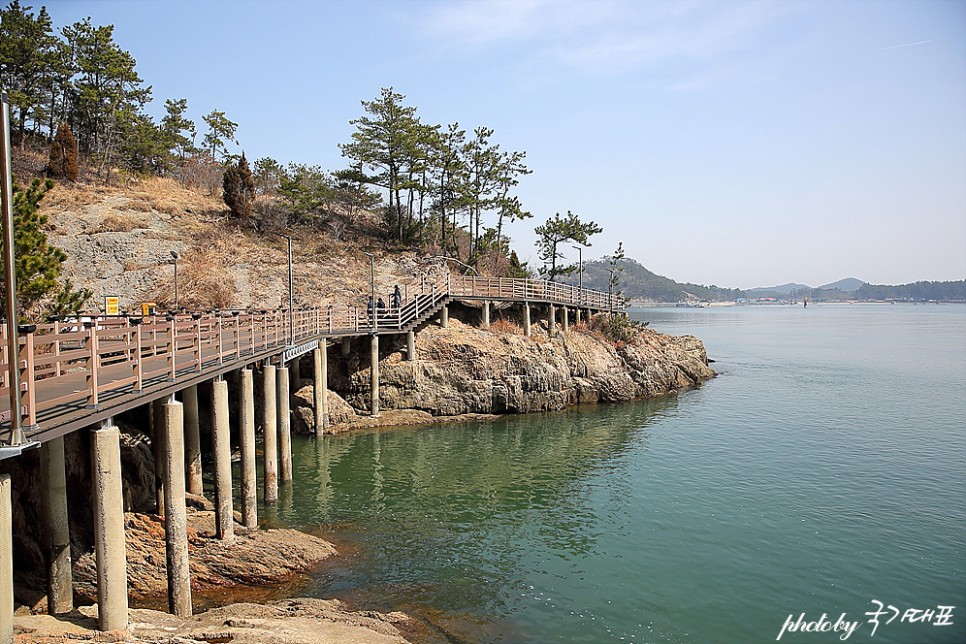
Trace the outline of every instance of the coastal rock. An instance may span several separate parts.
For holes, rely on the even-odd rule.
[[[292,432],[299,434],[314,434],[315,430],[314,397],[314,387],[310,384],[299,389],[292,398]],[[330,424],[337,425],[353,422],[357,417],[356,411],[340,396],[336,392],[329,390],[328,395],[328,407]]]
[[[97,633],[97,605],[81,607],[67,619],[43,615],[19,615],[14,618],[15,642],[35,644],[68,640],[142,642],[156,644],[205,644],[213,642],[232,642],[236,644],[407,644],[400,629],[410,629],[413,621],[403,613],[395,612],[385,614],[372,611],[349,611],[337,600],[298,598],[260,604],[237,603],[213,609],[185,619],[156,610],[130,609],[130,630],[122,632]]]
[[[209,511],[188,511],[188,536],[192,591],[204,591],[241,584],[255,586],[278,583],[310,568],[336,552],[334,546],[319,538],[299,531],[284,529],[254,530],[248,531],[239,525],[235,526],[236,538],[232,543],[215,539],[214,513]],[[162,598],[167,591],[164,521],[156,515],[125,513],[126,550],[129,594],[132,599]],[[75,592],[84,599],[96,601],[96,571],[94,553],[86,553],[77,560],[74,566]]]
[[[670,394],[713,377],[703,345],[697,338],[668,336],[643,328],[633,342],[615,343],[598,334],[574,329],[549,339],[540,329],[530,338],[511,332],[499,332],[477,329],[452,318],[447,329],[429,325],[416,336],[418,360],[405,362],[397,350],[383,356],[380,365],[380,404],[385,409],[418,409],[435,417],[468,414],[521,413],[556,410],[579,403],[612,402]],[[346,401],[356,409],[366,410],[369,403],[369,370],[363,355],[349,356],[341,376],[330,377],[331,385],[344,391]]]

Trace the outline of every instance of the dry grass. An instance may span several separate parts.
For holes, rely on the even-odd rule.
[[[130,232],[137,229],[147,229],[150,225],[144,220],[121,217],[114,215],[108,215],[95,227],[91,231],[92,234],[101,233],[123,233]]]
[[[500,318],[490,323],[490,331],[499,334],[524,335],[523,326],[505,318]]]

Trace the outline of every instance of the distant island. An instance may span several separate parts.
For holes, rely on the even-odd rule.
[[[691,304],[735,302],[798,302],[806,298],[813,302],[861,301],[934,302],[966,302],[966,280],[952,281],[923,281],[899,285],[874,285],[851,276],[816,288],[802,283],[789,283],[777,286],[742,289],[684,283],[653,273],[635,259],[620,259],[616,264],[618,284],[616,289],[632,302],[687,303]],[[585,262],[582,276],[576,272],[563,280],[568,283],[576,284],[581,281],[585,287],[608,291],[612,266],[608,258]]]

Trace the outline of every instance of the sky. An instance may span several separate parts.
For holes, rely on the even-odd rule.
[[[604,227],[583,254],[585,260],[611,254],[622,241],[627,256],[674,280],[741,288],[800,282],[816,287],[848,276],[879,284],[966,279],[966,0],[712,1],[582,0],[183,1],[57,0],[46,4],[57,29],[88,16],[95,25],[115,24],[115,41],[135,57],[139,74],[154,91],[148,112],[159,118],[166,98],[187,98],[190,115],[203,131],[201,116],[217,108],[238,124],[237,141],[250,160],[265,157],[338,169],[349,164],[338,151],[355,130],[349,122],[363,114],[361,101],[375,99],[383,87],[394,87],[425,123],[491,127],[500,149],[523,151],[532,174],[523,178],[516,192],[533,219],[510,226],[511,246],[536,265],[534,226],[569,210]]]

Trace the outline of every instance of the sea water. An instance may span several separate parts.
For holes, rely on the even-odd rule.
[[[966,633],[966,305],[846,305],[825,305],[633,310],[631,316],[662,332],[700,336],[720,376],[696,389],[661,400],[583,407],[556,413],[506,417],[492,422],[362,432],[295,442],[295,481],[263,515],[268,523],[313,531],[339,544],[342,555],[316,572],[301,594],[343,598],[356,608],[407,611],[430,626],[428,640],[458,642],[755,642],[963,642]]]

